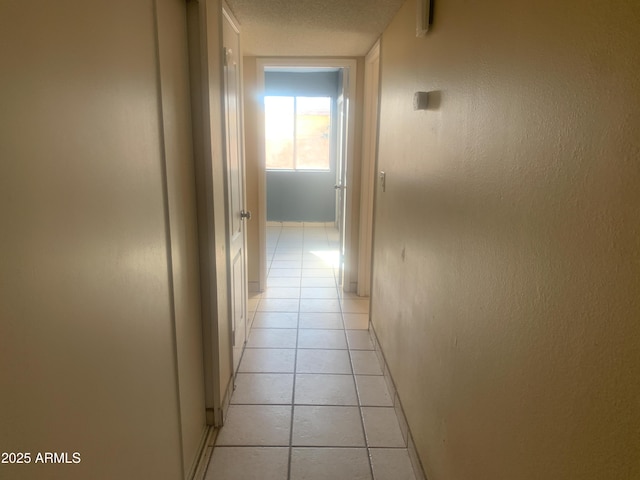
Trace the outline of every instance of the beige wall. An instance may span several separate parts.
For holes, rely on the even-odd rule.
[[[377,192],[374,277],[372,318],[397,386],[429,480],[560,479],[640,479],[640,383],[640,242],[640,114],[640,4],[634,0],[543,2],[450,0],[436,3],[435,28],[424,38],[415,38],[414,1],[407,1],[382,37],[382,84],[379,168],[387,172],[387,193]],[[418,112],[411,110],[414,91],[433,91],[431,110]]]
[[[0,477],[16,479],[47,479],[180,478],[191,468],[204,428],[201,340],[193,180],[186,69],[184,4],[179,0],[159,0],[155,11],[153,2],[63,0],[58,2],[0,2],[0,97],[0,217],[2,221],[0,245],[0,452],[80,452],[82,461],[77,465],[1,465]]]

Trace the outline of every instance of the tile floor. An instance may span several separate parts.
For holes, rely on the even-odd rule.
[[[252,326],[244,354],[240,364],[225,426],[219,432],[206,475],[207,480],[247,479],[274,480],[366,479],[383,480],[415,480],[413,470],[389,392],[368,331],[368,300],[342,293],[336,284],[338,232],[326,226],[282,227],[269,226],[267,243],[269,267],[267,291],[251,297]]]

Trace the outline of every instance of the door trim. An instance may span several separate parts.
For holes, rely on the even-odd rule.
[[[373,232],[373,209],[377,162],[379,104],[380,46],[380,39],[374,45],[365,58],[362,151],[360,216],[358,278],[357,295],[370,296]]]

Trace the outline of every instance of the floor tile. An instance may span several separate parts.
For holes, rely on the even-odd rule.
[[[315,259],[303,259],[302,264],[302,268],[330,268],[333,266],[330,260],[323,260],[319,258]]]
[[[275,254],[284,253],[303,253],[303,243],[301,239],[291,238],[293,239],[281,239],[276,247]]]
[[[370,448],[370,456],[375,480],[415,480],[415,477],[409,456],[406,449]]]
[[[278,287],[299,287],[301,282],[300,277],[267,277],[267,288]]]
[[[275,254],[273,257],[273,261],[302,261],[302,254],[300,253],[278,253],[280,254]]]
[[[344,350],[330,350],[308,349],[302,349],[298,351],[297,359],[296,372],[301,373],[316,373],[339,374],[348,374],[352,373],[348,351]]]
[[[274,257],[278,255],[285,254],[293,254],[302,255],[302,245],[300,242],[296,243],[284,243],[276,247],[274,251]]]
[[[293,446],[365,446],[359,410],[359,407],[311,406],[294,406],[292,442]]]
[[[298,314],[295,312],[257,312],[254,319],[253,324],[253,329],[268,328],[297,328],[298,324]]]
[[[334,312],[338,313],[341,312],[340,306],[340,302],[335,299],[300,299],[300,312]]]
[[[291,404],[293,397],[293,374],[261,374],[237,373],[235,380],[235,389],[231,398],[231,404]]]
[[[267,291],[250,296],[250,333],[236,379],[226,422],[219,434],[206,479],[284,479],[378,480],[412,478],[411,464],[406,449],[397,446],[406,444],[393,407],[393,398],[388,390],[369,332],[368,299],[342,291],[336,282],[338,245],[338,234],[333,226],[279,223],[267,227],[268,266]]]
[[[290,373],[294,372],[296,353],[295,349],[245,349],[239,367],[239,372],[252,373]]]
[[[204,480],[227,480],[250,479],[273,480],[287,480],[289,449],[280,447],[215,447]]]
[[[299,313],[299,328],[304,329],[344,329],[342,318],[340,313],[332,312],[334,313]]]
[[[314,277],[315,278],[334,278],[334,272],[332,268],[303,268],[300,275],[304,278]]]
[[[294,260],[278,260],[274,259],[271,263],[270,268],[273,269],[298,269],[302,267],[302,259]]]
[[[296,346],[297,329],[252,329],[246,347],[249,348],[295,348]]]
[[[355,377],[357,390],[361,406],[385,406],[389,407],[393,406],[393,399],[387,387],[386,381],[384,377],[379,375],[356,375]]]
[[[300,284],[303,287],[336,287],[336,282],[334,278],[322,277],[305,277],[301,279]]]
[[[269,287],[264,293],[262,298],[269,298],[276,299],[274,298],[283,299],[296,299],[300,298],[300,288],[296,287]]]
[[[360,314],[368,313],[369,309],[369,299],[364,299],[342,298],[342,311],[345,313],[362,313]]]
[[[270,268],[268,274],[268,276],[272,278],[281,277],[294,277],[299,278],[301,275],[301,269],[299,268],[280,269]]]
[[[300,299],[337,299],[338,295],[337,291],[335,287],[301,287],[299,294]]]
[[[346,406],[358,404],[354,380],[352,375],[301,374],[297,374],[295,386],[295,404],[318,405],[335,405]]]
[[[221,429],[216,440],[216,445],[239,446],[288,446],[291,421],[291,407],[287,406],[255,405],[230,405],[225,423]]]
[[[404,442],[394,407],[362,407],[362,412],[367,442],[367,445],[371,447],[406,447]]]
[[[367,450],[363,448],[293,448],[291,455],[291,480],[371,480],[371,475]]]
[[[374,346],[369,332],[368,330],[350,330],[346,332],[349,349],[356,350],[373,350]]]
[[[298,336],[298,348],[307,349],[347,349],[347,344],[344,330],[336,330],[304,329],[306,330],[300,330]]]
[[[298,312],[299,299],[275,299],[263,298],[259,303],[257,311],[259,312],[263,311],[274,312]]]
[[[369,314],[359,314],[343,313],[344,324],[346,329],[365,329],[365,330],[369,328]]]
[[[383,375],[376,353],[373,351],[368,351],[352,350],[350,353],[353,366],[353,370],[355,374],[368,375]]]

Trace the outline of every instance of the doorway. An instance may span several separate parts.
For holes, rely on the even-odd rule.
[[[344,292],[353,290],[357,270],[350,268],[350,252],[348,247],[352,233],[351,190],[351,168],[354,152],[354,103],[356,83],[356,61],[341,59],[264,59],[257,60],[257,90],[261,98],[262,113],[259,117],[257,129],[264,137],[258,150],[260,169],[258,183],[260,208],[258,219],[259,223],[260,275],[258,290],[262,292],[266,288],[267,268],[267,222],[283,225],[302,225],[306,222],[336,226],[338,241],[338,279]]]

